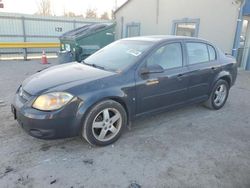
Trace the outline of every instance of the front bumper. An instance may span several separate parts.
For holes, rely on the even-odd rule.
[[[77,112],[82,102],[79,98],[75,98],[68,104],[61,109],[56,111],[50,112],[46,112],[37,110],[31,107],[31,105],[35,99],[31,96],[29,100],[25,101],[17,93],[14,98],[14,101],[11,107],[15,118],[23,129],[30,135],[37,138],[44,139],[54,139],[72,137],[78,135],[81,129],[81,117],[78,117]]]

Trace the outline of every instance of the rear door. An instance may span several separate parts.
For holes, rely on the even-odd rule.
[[[219,64],[217,60],[217,55],[216,51],[214,47],[208,44],[201,42],[197,42],[187,41],[185,47],[186,45],[186,51],[188,63],[188,67],[190,79],[189,83],[188,92],[188,100],[202,100],[208,97],[209,95],[209,89],[213,80],[215,76],[220,70],[221,69]]]

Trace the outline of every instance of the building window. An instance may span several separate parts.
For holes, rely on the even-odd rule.
[[[198,19],[192,19],[184,18],[186,19],[179,20],[175,20],[173,21],[173,25],[172,34],[174,35],[181,36],[198,37],[199,27],[200,20]]]
[[[140,23],[130,23],[126,25],[126,37],[131,37],[140,36]]]

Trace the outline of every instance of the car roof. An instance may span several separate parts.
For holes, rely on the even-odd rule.
[[[150,36],[143,36],[127,38],[122,39],[122,40],[133,41],[141,41],[157,43],[167,41],[178,40],[176,39],[181,40],[190,40],[200,42],[202,42],[211,43],[206,40],[200,38],[192,37],[183,36],[167,35],[152,35]]]

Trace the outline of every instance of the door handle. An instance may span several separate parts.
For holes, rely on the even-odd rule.
[[[177,77],[178,80],[182,80],[182,79],[184,76],[184,74],[178,74]]]
[[[218,69],[218,67],[212,67],[210,68],[214,71]]]
[[[159,80],[157,79],[150,79],[146,81],[146,85],[154,85],[159,83]]]

